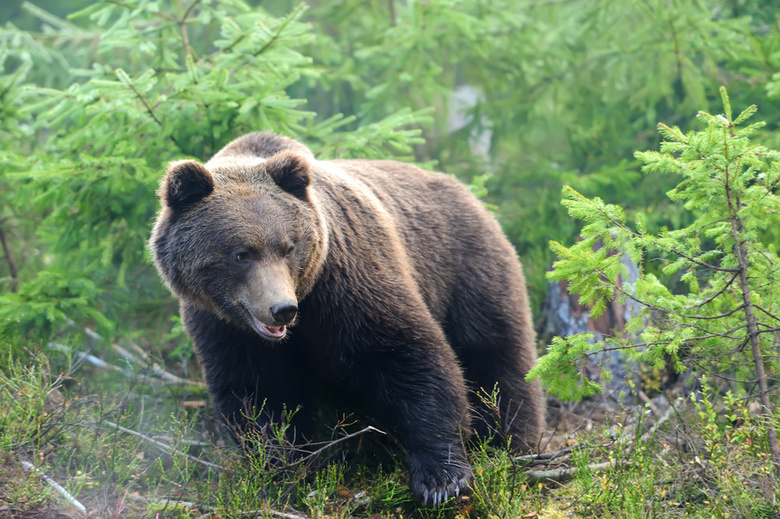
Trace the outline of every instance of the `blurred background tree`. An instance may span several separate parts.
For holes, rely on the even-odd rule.
[[[547,241],[573,242],[579,229],[559,203],[562,184],[630,210],[646,208],[648,227],[679,226],[687,216],[663,195],[674,184],[643,177],[633,151],[658,147],[657,121],[684,127],[698,109],[719,110],[718,86],[727,85],[734,105],[758,104],[769,128],[762,134],[768,146],[780,144],[778,99],[780,95],[780,24],[773,0],[631,0],[618,4],[605,0],[312,0],[307,6],[291,1],[190,0],[160,1],[41,0],[31,3],[12,0],[0,6],[0,112],[0,224],[9,244],[0,265],[0,337],[10,343],[47,340],[70,322],[95,328],[108,338],[121,336],[160,346],[166,339],[176,307],[151,266],[145,244],[157,204],[154,190],[168,161],[188,156],[204,160],[231,139],[251,130],[269,129],[304,140],[321,157],[394,157],[451,173],[470,184],[494,209],[525,265],[537,317],[546,289],[544,274],[552,260]],[[767,242],[780,243],[778,228],[771,228]]]

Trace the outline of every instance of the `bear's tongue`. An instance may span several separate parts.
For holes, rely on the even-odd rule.
[[[263,334],[273,338],[280,338],[284,336],[286,332],[286,325],[276,326],[272,326],[266,325],[256,318],[257,317],[252,316],[255,324],[259,331]]]
[[[271,334],[275,336],[283,336],[286,330],[286,326],[285,325],[279,326],[270,326],[264,325],[264,328]]]

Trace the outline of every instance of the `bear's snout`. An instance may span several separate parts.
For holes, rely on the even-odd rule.
[[[284,324],[290,324],[295,318],[297,314],[298,308],[296,303],[291,301],[286,301],[274,305],[269,309],[271,314],[275,321]]]

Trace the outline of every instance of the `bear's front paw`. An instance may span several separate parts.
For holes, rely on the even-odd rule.
[[[423,506],[437,507],[452,498],[459,502],[462,497],[471,494],[471,488],[474,478],[472,468],[465,462],[463,466],[447,465],[437,467],[433,466],[425,469],[413,470],[410,475],[411,479],[410,486],[416,500]]]

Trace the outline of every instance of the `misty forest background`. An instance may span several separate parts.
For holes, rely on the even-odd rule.
[[[121,367],[130,361],[116,352],[138,345],[158,368],[195,382],[201,376],[177,316],[178,307],[153,268],[146,244],[157,206],[156,189],[168,161],[189,157],[204,161],[232,139],[252,130],[270,130],[302,140],[320,158],[393,158],[452,174],[468,185],[493,210],[524,264],[534,317],[542,332],[548,271],[555,257],[548,242],[575,243],[583,227],[561,203],[563,185],[644,216],[648,232],[689,225],[697,215],[666,196],[679,180],[671,176],[647,176],[634,152],[660,148],[659,121],[686,131],[703,129],[696,112],[723,113],[720,87],[725,85],[736,113],[756,103],[758,119],[768,124],[752,139],[770,149],[780,149],[780,20],[776,0],[312,0],[303,5],[295,1],[185,0],[157,1],[135,0],[6,0],[0,4],[0,279],[0,365],[8,380],[32,366],[46,365],[44,380],[68,373],[61,385],[65,396],[119,392],[117,379],[84,362],[88,353]],[[101,494],[81,477],[71,459],[56,470],[97,503],[114,503],[116,489]],[[760,239],[776,251],[780,238],[778,214],[767,211]],[[674,275],[663,276],[659,259],[648,257],[640,268],[664,278],[672,291],[686,284]],[[771,502],[779,495],[775,478],[756,491],[760,502]],[[145,432],[157,426],[146,409],[146,422],[127,418],[137,402],[118,413]],[[7,453],[30,452],[30,443],[10,442]],[[500,515],[497,497],[481,516]],[[0,410],[0,438],[10,415]],[[735,383],[731,390],[755,391],[752,385]],[[13,472],[0,478],[0,489],[8,488]],[[548,337],[540,333],[539,352],[546,352]],[[171,389],[178,403],[190,397]],[[677,370],[670,366],[667,378],[677,380]],[[656,373],[656,392],[666,375]],[[764,513],[760,506],[739,516]],[[772,382],[776,365],[767,367]]]

